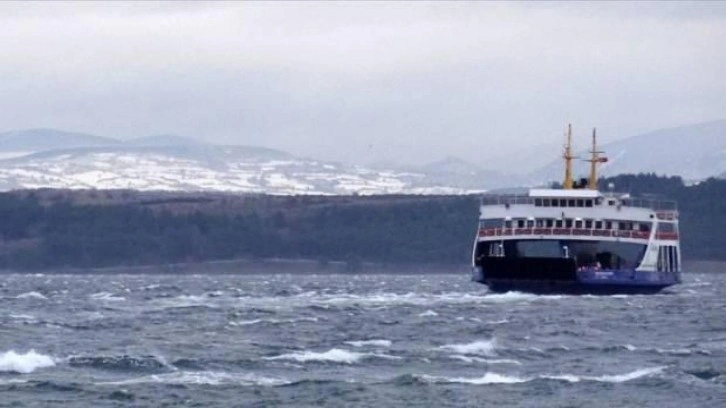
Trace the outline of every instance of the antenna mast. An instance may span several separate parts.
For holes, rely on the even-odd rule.
[[[605,152],[597,151],[596,134],[596,129],[593,127],[592,142],[591,158],[585,161],[590,162],[590,173],[589,177],[588,188],[592,190],[597,190],[597,165],[603,163],[607,162],[607,157],[601,157],[600,154]]]
[[[572,154],[571,138],[572,140],[571,124],[568,124],[567,137],[567,144],[566,142],[563,158],[565,161],[565,176],[563,184],[563,188],[568,190],[573,188],[572,165],[572,160],[574,157]]]

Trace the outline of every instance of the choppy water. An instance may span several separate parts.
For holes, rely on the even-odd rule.
[[[629,406],[648,407],[726,407],[726,275],[690,275],[684,285],[656,296],[538,296],[520,293],[486,294],[485,288],[457,275],[191,276],[0,276],[0,407],[80,406],[288,406],[292,407],[485,406],[542,407],[548,406],[595,407]]]

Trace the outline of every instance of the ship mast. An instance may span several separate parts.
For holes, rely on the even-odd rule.
[[[573,188],[572,165],[572,158],[573,160],[571,141],[572,137],[571,128],[571,124],[568,124],[567,137],[567,144],[566,142],[563,158],[565,161],[565,176],[563,184],[563,188],[568,190]]]
[[[585,161],[590,162],[590,172],[588,184],[588,188],[592,190],[597,190],[597,166],[598,164],[607,162],[607,157],[601,157],[600,154],[605,152],[597,151],[596,133],[596,129],[593,127],[592,142],[591,158]]]

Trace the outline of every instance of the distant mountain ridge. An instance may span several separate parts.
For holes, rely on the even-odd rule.
[[[32,129],[0,133],[0,190],[29,188],[118,189],[181,191],[226,191],[293,195],[298,194],[463,194],[544,185],[562,178],[562,164],[556,151],[551,163],[533,172],[523,174],[509,174],[484,168],[480,163],[472,163],[452,156],[424,165],[381,164],[368,167],[300,157],[280,150],[250,146],[226,146],[209,144],[195,139],[176,135],[155,135],[122,141],[94,135],[46,129]],[[600,174],[606,176],[628,173],[654,173],[664,175],[679,175],[690,182],[712,177],[726,177],[726,120],[723,120],[654,131],[600,146],[609,158],[608,163],[602,166]],[[576,176],[588,174],[585,162],[577,161]],[[528,152],[520,157],[508,152],[509,160],[525,163]],[[582,157],[588,157],[585,151],[577,153]]]
[[[612,176],[619,174],[655,173],[661,175],[680,176],[686,180],[699,180],[711,177],[724,177],[726,173],[726,120],[719,120],[652,131],[603,145],[599,147],[609,159],[607,163],[601,166],[600,174],[604,176]],[[563,166],[561,159],[556,159],[547,165],[528,174],[527,181],[540,181],[544,178],[560,180]],[[577,175],[586,175],[588,163],[578,159],[575,163],[575,171]],[[583,158],[589,157],[587,150],[577,151],[576,156]]]
[[[11,152],[15,151],[30,152],[63,148],[107,146],[119,145],[123,143],[115,139],[83,133],[62,131],[53,129],[30,129],[0,133],[0,152]]]
[[[192,138],[169,134],[164,134],[160,135],[155,135],[142,137],[126,140],[124,144],[128,144],[140,146],[192,146],[207,145],[207,143]]]

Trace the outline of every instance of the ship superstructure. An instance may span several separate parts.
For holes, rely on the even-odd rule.
[[[578,183],[573,181],[571,167],[571,128],[568,127],[568,140],[563,157],[565,161],[565,176],[562,189],[532,189],[523,194],[487,194],[481,197],[479,225],[473,253],[473,280],[487,284],[492,291],[520,290],[534,292],[593,293],[651,293],[680,282],[681,264],[677,208],[676,202],[646,197],[636,198],[624,193],[597,191],[597,165],[607,161],[597,149],[594,131],[590,162],[591,166],[590,177]]]

